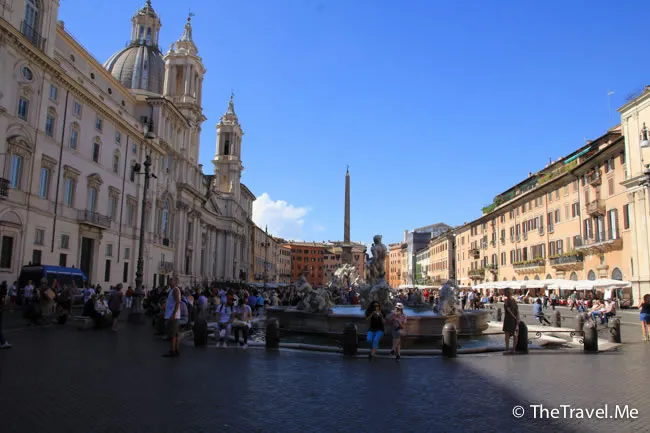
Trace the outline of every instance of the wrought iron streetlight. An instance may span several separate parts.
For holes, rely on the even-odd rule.
[[[157,178],[155,174],[149,172],[152,164],[151,156],[148,152],[143,164],[144,168],[144,172],[140,173],[141,165],[136,163],[133,168],[135,173],[144,175],[144,181],[142,203],[142,208],[140,222],[139,247],[137,260],[135,286],[133,307],[131,309],[129,316],[129,321],[134,322],[140,322],[140,318],[143,311],[141,305],[144,294],[143,287],[144,247],[145,227],[145,214],[146,202],[149,186],[149,181],[150,177]],[[150,122],[144,126],[144,139],[151,140],[155,139],[155,135],[153,131],[152,119]]]

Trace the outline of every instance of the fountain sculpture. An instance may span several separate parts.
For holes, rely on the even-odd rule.
[[[330,312],[333,304],[329,291],[323,289],[319,290],[313,289],[311,285],[307,281],[304,271],[294,285],[301,294],[301,300],[295,309],[309,313],[326,314]]]

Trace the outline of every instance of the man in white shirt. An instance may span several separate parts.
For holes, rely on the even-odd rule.
[[[235,316],[234,313],[234,297],[228,296],[225,304],[223,303],[218,306],[217,313],[219,315],[218,326],[218,339],[216,347],[228,347],[226,342],[230,335],[233,321]]]
[[[175,357],[179,356],[179,345],[180,341],[179,334],[181,311],[181,295],[180,290],[178,287],[178,281],[176,277],[172,277],[169,282],[170,288],[166,303],[165,312],[165,316],[167,334],[171,342],[171,348],[169,353],[162,355],[166,357]]]
[[[23,296],[23,306],[28,305],[32,301],[34,293],[34,288],[31,280],[29,280],[27,285],[25,286]]]

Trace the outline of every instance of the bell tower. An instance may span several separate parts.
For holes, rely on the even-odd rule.
[[[217,127],[217,134],[216,153],[213,161],[215,174],[213,187],[223,193],[231,193],[239,201],[241,173],[243,170],[243,166],[241,162],[241,144],[243,135],[244,135],[235,112],[234,103],[234,95],[231,95],[226,113],[221,117]]]
[[[202,88],[204,76],[206,72],[202,60],[198,55],[198,50],[193,40],[191,20],[194,14],[190,13],[188,17],[181,37],[174,43],[170,47],[164,58],[165,62],[165,75],[163,96],[172,101],[189,121],[192,126],[190,133],[187,157],[194,161],[198,161],[199,139],[201,129],[200,124],[206,120],[202,111]]]
[[[151,4],[151,0],[147,0],[144,6],[136,12],[132,19],[131,45],[144,45],[157,48],[158,47],[159,35],[161,26],[161,22]]]

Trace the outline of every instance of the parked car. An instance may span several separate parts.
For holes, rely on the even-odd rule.
[[[39,286],[41,280],[45,278],[50,286],[55,279],[61,285],[65,284],[70,285],[74,284],[83,291],[83,288],[87,279],[85,275],[80,269],[67,267],[43,265],[26,265],[21,270],[18,280],[19,293],[22,295],[24,288],[30,280],[35,287]],[[75,298],[74,302],[77,303],[77,293],[75,293]],[[83,292],[81,292],[81,302],[83,299]]]

